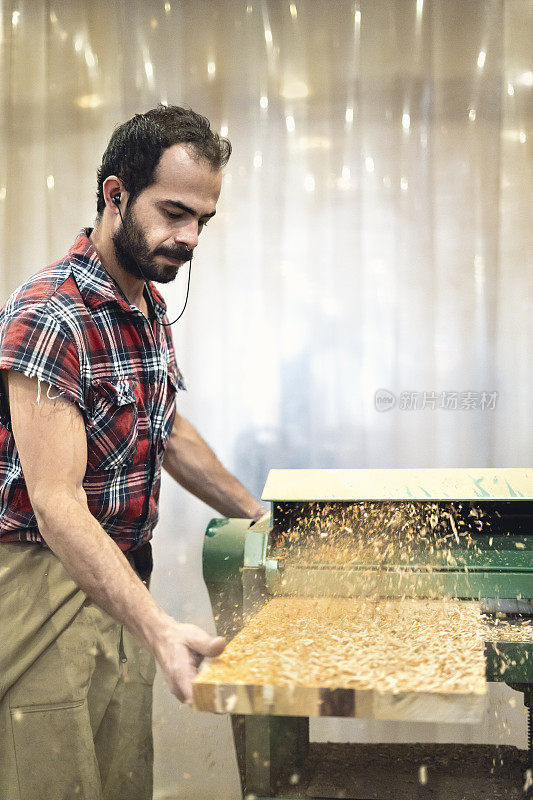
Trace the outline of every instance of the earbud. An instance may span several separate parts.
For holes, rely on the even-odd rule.
[[[119,206],[121,202],[121,194],[119,193],[112,197],[112,202],[117,206]]]

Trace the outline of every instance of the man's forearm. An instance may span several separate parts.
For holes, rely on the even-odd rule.
[[[213,451],[192,425],[183,417],[177,415],[173,430],[165,454],[163,465],[167,472],[182,486],[224,516],[258,519],[263,515],[265,510],[235,477],[220,462]]]
[[[158,606],[123,554],[84,505],[76,498],[61,492],[55,498],[48,498],[40,513],[36,508],[38,524],[45,541],[62,563],[73,579],[94,602],[118,621],[124,624],[141,642],[146,649],[156,654],[156,640],[168,624],[172,625],[174,621]]]
[[[33,504],[43,538],[61,561],[73,579],[95,603],[128,628],[157,659],[171,691],[182,701],[190,701],[192,694],[192,682],[203,657],[214,657],[222,652],[225,642],[221,637],[212,637],[194,625],[179,623],[167,614],[159,607],[116,544],[112,541],[89,511],[86,505],[73,495],[60,490],[56,496],[48,497],[44,505]]]

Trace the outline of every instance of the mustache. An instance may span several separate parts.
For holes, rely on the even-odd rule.
[[[193,251],[189,250],[184,247],[179,247],[171,248],[161,247],[154,250],[154,255],[160,255],[168,257],[186,262],[191,260],[193,256]]]

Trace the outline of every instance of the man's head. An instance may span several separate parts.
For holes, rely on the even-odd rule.
[[[131,201],[156,179],[156,170],[164,151],[173,145],[182,144],[192,157],[206,161],[214,172],[218,172],[226,165],[231,154],[231,145],[228,139],[219,137],[211,128],[208,119],[191,110],[177,106],[161,106],[142,114],[137,114],[114,130],[97,173],[97,215],[101,215],[106,205],[103,190],[103,184],[106,178],[112,175],[118,176],[122,181]]]
[[[200,233],[209,218],[214,215],[220,189],[222,168],[227,162],[232,149],[230,143],[211,130],[208,120],[192,111],[178,107],[162,106],[141,115],[137,115],[116,129],[105,152],[98,173],[98,227],[103,219],[103,228],[109,232],[118,264],[128,273],[161,282],[173,281],[181,263],[190,259]]]

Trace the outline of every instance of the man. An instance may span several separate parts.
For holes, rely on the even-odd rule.
[[[192,680],[202,657],[220,654],[225,641],[171,618],[154,601],[146,587],[151,564],[150,538],[157,519],[161,464],[179,483],[224,515],[259,519],[264,509],[222,465],[191,424],[176,412],[174,396],[183,383],[175,359],[164,303],[151,281],[167,283],[192,256],[203,228],[215,214],[223,170],[232,147],[211,130],[208,121],[193,111],[176,107],[160,107],[130,119],[114,131],[98,171],[97,221],[94,230],[82,230],[66,257],[38,273],[11,296],[0,313],[0,621],[0,799],[5,800],[143,800],[152,794],[151,688],[156,658],[172,692],[182,701],[190,700]]]

